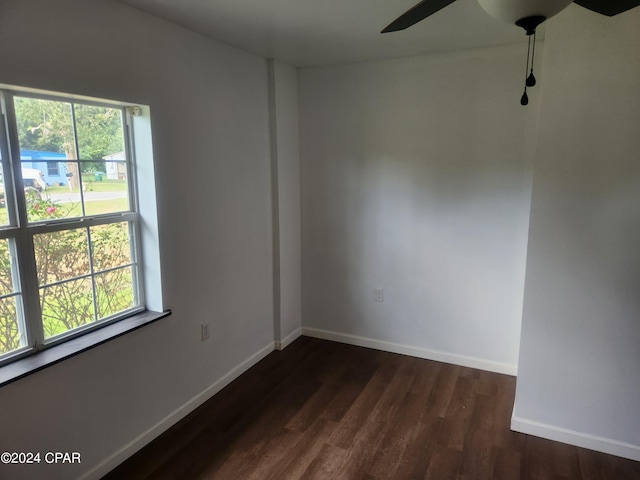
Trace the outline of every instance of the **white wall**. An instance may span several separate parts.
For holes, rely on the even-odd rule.
[[[3,451],[79,451],[82,455],[81,466],[32,466],[20,468],[1,466],[0,477],[14,480],[39,478],[68,479],[80,477],[106,461],[105,469],[123,457],[117,454],[139,438],[147,440],[170,414],[175,419],[216,389],[231,369],[242,369],[273,348],[273,290],[268,83],[265,60],[215,42],[115,2],[98,0],[28,1],[11,0],[0,2],[0,82],[145,104],[151,107],[157,189],[164,307],[173,309],[173,315],[156,323],[18,381],[0,388],[0,444]],[[211,323],[212,339],[200,342],[200,322]]]
[[[274,337],[276,341],[276,348],[283,348],[300,335],[302,313],[301,308],[301,222],[300,199],[300,165],[297,68],[270,59],[269,64],[270,86],[272,166],[274,218],[274,260],[275,316]]]
[[[539,90],[530,90],[531,103],[526,109],[520,105],[526,44],[507,47],[324,68],[299,70],[302,181],[303,253],[303,333],[514,374],[517,367],[533,158]],[[374,288],[384,289],[384,302],[374,302]]]
[[[518,430],[602,450],[640,460],[640,94],[640,8],[611,19],[574,6],[550,22],[547,26],[538,146],[533,194],[519,371],[513,425]]]

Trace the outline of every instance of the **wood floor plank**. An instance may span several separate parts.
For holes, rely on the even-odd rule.
[[[368,471],[372,476],[378,478],[407,478],[399,475],[399,471],[404,468],[402,464],[413,461],[411,447],[418,439],[421,429],[425,427],[422,423],[421,408],[424,403],[424,398],[420,395],[408,392],[403,400],[391,425],[375,453],[375,461]]]
[[[454,449],[443,446],[438,446],[433,453],[430,459],[427,471],[424,477],[425,480],[460,480],[459,469],[460,471],[462,453]]]
[[[521,456],[520,452],[507,449],[499,448],[494,446],[494,465],[492,479],[495,480],[516,480],[521,478]]]
[[[289,428],[281,428],[279,434],[269,436],[270,437],[254,455],[261,460],[258,463],[252,462],[253,467],[250,473],[245,477],[249,480],[266,480],[272,478],[278,478],[279,473],[286,467],[288,459],[284,452],[297,452],[301,442],[305,442],[305,437],[304,433],[288,429]],[[230,470],[228,475],[219,475],[218,478],[234,478],[236,474],[233,470]]]
[[[463,450],[467,434],[470,432],[469,426],[475,405],[476,397],[475,393],[476,389],[477,380],[471,377],[459,375],[449,401],[445,416],[440,442],[444,446],[455,449],[459,451]]]
[[[397,364],[402,358],[398,356],[389,359],[389,361],[379,365],[375,373],[360,394],[356,399],[349,410],[344,416],[332,436],[329,443],[347,449],[351,448],[359,431],[366,427],[370,414],[391,382],[397,369]]]
[[[300,477],[288,477],[291,478],[303,478],[306,480],[319,480],[334,479],[338,478],[341,466],[343,465],[348,454],[348,451],[336,446],[328,444],[323,444],[318,454]]]
[[[556,475],[570,479],[581,477],[578,455],[575,447],[557,442],[553,442],[551,445],[552,449],[551,464],[550,470]]]
[[[457,480],[640,480],[640,463],[509,431],[515,391],[515,378],[473,369],[321,340],[301,337],[284,350],[272,353],[192,413],[108,475],[104,480],[308,480],[412,480],[416,479]]]
[[[392,425],[392,421],[401,406],[401,400],[407,395],[413,379],[413,372],[411,366],[411,359],[398,356],[393,364],[392,377],[382,392],[377,397],[378,401],[374,403],[365,422],[356,432],[340,477],[345,478],[355,478],[359,475],[366,474],[375,460],[375,454],[381,442]],[[380,367],[384,367],[388,363],[384,362]],[[385,378],[387,373],[380,378]],[[384,369],[380,368],[381,374]]]
[[[526,449],[525,462],[523,466],[523,472],[525,480],[534,480],[551,479],[554,472],[551,471],[552,463],[552,443],[537,437],[529,436],[526,440]]]
[[[463,477],[470,478],[493,478],[493,474],[495,467],[496,455],[491,440],[491,435],[489,431],[478,429],[470,429],[465,438],[464,447],[460,450],[462,455],[460,469],[460,473]]]
[[[444,363],[436,379],[436,382],[433,388],[426,406],[432,414],[444,418],[455,389],[459,375],[460,375],[461,367]]]
[[[443,419],[437,416],[429,415],[425,415],[417,424],[418,429],[414,441],[409,443],[406,447],[396,468],[394,476],[389,478],[408,479],[420,479],[424,478],[428,469],[432,455],[438,446],[437,441],[443,425]]]
[[[327,408],[350,380],[350,372],[348,366],[343,364],[335,368],[334,375],[328,378],[322,383],[320,388],[312,395],[296,413],[287,424],[287,428],[300,431],[304,431],[320,417],[324,415]]]
[[[294,479],[301,478],[304,473],[310,466],[326,444],[324,443],[336,426],[335,422],[321,418],[306,430],[302,439],[285,454],[281,456],[281,461],[276,465],[266,474],[255,478],[259,480],[280,480],[284,478],[290,478]]]

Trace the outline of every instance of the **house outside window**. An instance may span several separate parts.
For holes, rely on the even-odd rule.
[[[3,115],[0,133],[0,365],[64,341],[144,310],[142,272],[133,139],[130,109],[117,103],[84,101],[52,95],[46,96],[4,89],[0,94]]]

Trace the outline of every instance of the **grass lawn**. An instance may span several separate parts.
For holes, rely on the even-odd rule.
[[[120,212],[129,210],[128,198],[118,198],[116,199],[109,200],[89,201],[85,202],[85,209],[86,215],[94,215],[108,213]],[[72,208],[68,217],[81,216],[81,209],[79,204],[74,204],[74,208]]]
[[[106,180],[101,182],[91,181],[84,181],[82,183],[84,191],[89,192],[102,192],[127,191],[127,185],[125,181],[112,181]],[[66,186],[51,186],[46,189],[46,193],[70,193],[68,192],[78,193],[80,189],[76,188],[71,190]]]

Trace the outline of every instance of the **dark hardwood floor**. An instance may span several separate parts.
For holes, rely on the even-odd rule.
[[[452,480],[493,479],[569,480],[640,480],[640,463],[513,432],[509,428],[516,378],[478,370],[310,338],[302,337],[282,352],[274,352],[235,381],[217,395],[107,476],[107,480],[180,479],[264,480],[299,479],[421,479]]]

